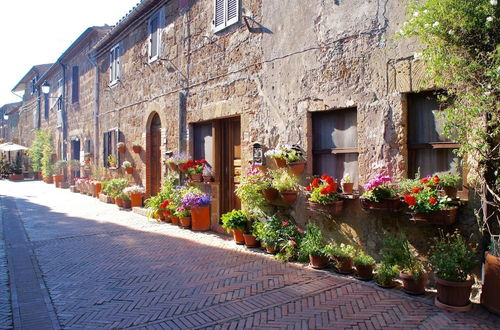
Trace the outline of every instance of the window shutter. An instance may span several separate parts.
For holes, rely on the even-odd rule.
[[[122,47],[121,43],[120,43],[117,48],[116,51],[116,79],[119,80],[121,76],[121,63]]]
[[[103,163],[104,167],[109,167],[107,159],[108,151],[107,153],[108,147],[107,134],[109,133],[105,132],[103,135]]]
[[[238,22],[239,20],[239,0],[227,0],[227,19],[226,26],[228,26]]]
[[[113,80],[113,54],[114,50],[113,48],[110,52],[109,57],[109,81],[112,82]]]
[[[77,66],[73,66],[72,69],[72,103],[80,102],[79,101],[79,67]]]
[[[214,18],[213,23],[215,32],[222,30],[226,26],[225,21],[225,4],[228,0],[214,0]]]

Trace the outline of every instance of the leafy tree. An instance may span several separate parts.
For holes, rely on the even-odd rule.
[[[496,0],[409,0],[407,7],[408,22],[404,24],[400,34],[406,37],[417,37],[425,47],[421,54],[416,54],[425,64],[429,79],[438,86],[444,87],[446,94],[440,98],[444,108],[443,115],[445,119],[445,135],[460,144],[457,154],[463,158],[468,166],[468,182],[474,185],[482,200],[482,220],[481,230],[491,233],[498,232],[500,223],[499,211],[500,207],[500,159],[499,155],[500,143],[499,106],[500,78],[500,9]]]

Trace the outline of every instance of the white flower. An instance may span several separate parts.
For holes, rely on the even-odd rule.
[[[407,25],[409,23],[405,21],[403,24],[403,27]]]
[[[440,23],[437,21],[433,23],[433,27],[435,27],[439,26]]]
[[[449,35],[454,35],[455,33],[456,32],[452,29],[451,28],[448,32]]]
[[[498,4],[497,0],[490,0],[490,4],[493,5],[497,5]]]
[[[413,56],[415,60],[418,60],[422,55],[422,53],[416,52]]]
[[[491,89],[491,84],[488,84],[486,87],[489,89]]]
[[[427,23],[425,24],[424,25],[425,28],[429,28],[430,26],[431,25]]]
[[[488,16],[486,19],[487,22],[492,22],[493,21],[493,17],[492,16]]]
[[[418,17],[419,16],[419,12],[417,11],[413,13],[414,18],[415,17]]]
[[[491,92],[489,91],[487,91],[483,94],[486,96],[490,96],[491,94]]]

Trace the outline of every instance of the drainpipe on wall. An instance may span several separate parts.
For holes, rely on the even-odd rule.
[[[63,82],[62,101],[63,99],[61,113],[62,121],[61,126],[62,124],[62,148],[61,153],[62,153],[61,157],[66,160],[67,158],[67,148],[66,143],[67,135],[66,128],[67,130],[66,119],[66,105],[67,107],[66,101],[67,103],[66,94],[66,65],[65,65],[61,62],[60,64],[62,68],[63,76]]]
[[[99,145],[99,120],[98,116],[99,110],[99,74],[97,62],[94,54],[87,54],[87,58],[93,67],[95,76],[94,79],[94,103],[93,108],[94,130],[94,137],[93,156],[95,164],[97,165],[99,159],[98,155]]]

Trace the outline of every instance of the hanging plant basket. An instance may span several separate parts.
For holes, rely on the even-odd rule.
[[[270,189],[266,189],[262,190],[263,195],[267,202],[271,202],[275,201],[278,197],[279,196],[279,192],[278,190],[273,188],[268,188]]]
[[[117,148],[120,153],[125,153],[126,149],[125,145],[119,145]]]
[[[412,213],[412,216],[410,220],[417,222],[421,222],[430,224],[441,225],[450,225],[455,223],[456,221],[458,211],[458,207],[454,207],[440,210],[429,213]]]
[[[128,174],[132,174],[133,172],[133,167],[128,167],[126,168],[125,169],[126,173]]]
[[[202,174],[191,174],[190,179],[193,182],[202,182],[203,177]]]
[[[385,199],[379,202],[370,201],[364,197],[360,197],[360,199],[361,207],[366,211],[383,211],[396,212],[400,210],[402,204],[400,199],[398,198],[389,199]]]
[[[281,191],[280,193],[281,197],[285,203],[291,205],[296,201],[298,193],[297,191]]]
[[[284,158],[273,158],[276,166],[278,168],[285,168],[287,166],[286,161]]]
[[[342,212],[343,208],[344,201],[340,200],[332,203],[326,204],[321,204],[312,202],[308,202],[308,209],[312,211],[319,212],[321,212],[331,214],[338,214]]]
[[[307,163],[305,161],[303,162],[297,162],[289,163],[287,164],[290,169],[296,176],[300,176],[304,171]]]

